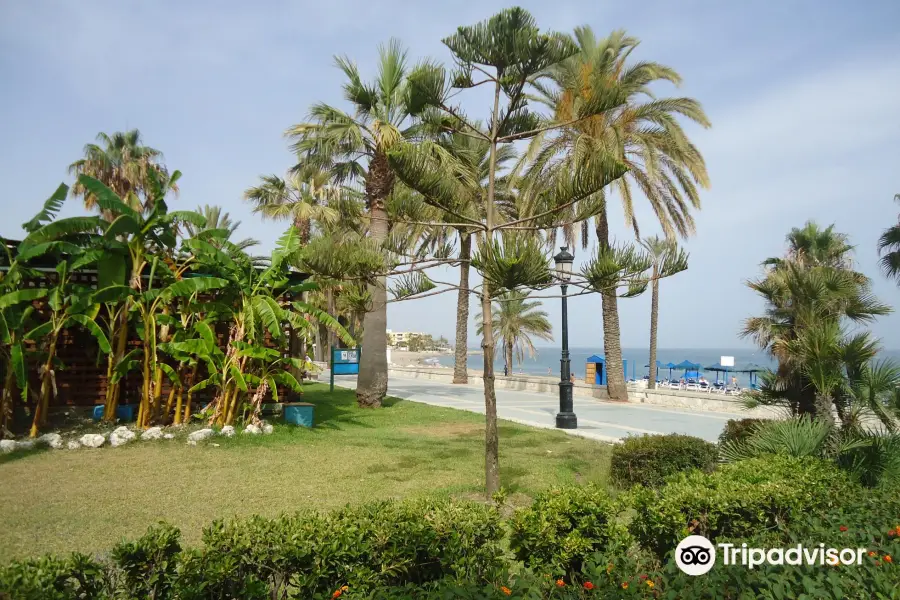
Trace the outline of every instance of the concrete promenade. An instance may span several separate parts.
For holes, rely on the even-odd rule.
[[[579,428],[569,433],[603,441],[614,442],[630,435],[678,433],[696,436],[711,441],[716,441],[727,420],[743,418],[748,414],[705,411],[612,402],[576,396],[574,402]],[[451,384],[433,380],[407,379],[391,376],[388,393],[392,396],[418,402],[484,414],[484,396],[480,387]],[[499,418],[539,427],[555,428],[555,415],[558,410],[558,397],[545,393],[499,389],[496,390]],[[335,384],[344,387],[355,388],[355,376],[335,376]]]

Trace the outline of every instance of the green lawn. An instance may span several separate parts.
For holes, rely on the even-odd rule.
[[[180,527],[188,544],[198,541],[202,528],[215,518],[252,514],[275,515],[305,507],[328,508],[350,503],[418,495],[450,495],[476,499],[483,488],[483,415],[389,398],[384,409],[358,410],[353,391],[338,389],[331,395],[323,384],[307,385],[304,400],[316,404],[316,428],[310,429],[279,425],[271,436],[218,437],[191,448],[181,440],[137,442],[115,449],[109,448],[15,453],[0,459],[0,563],[22,556],[69,551],[95,552],[106,550],[122,537],[134,538],[153,523],[163,519]],[[552,431],[500,421],[501,478],[513,504],[524,504],[536,491],[552,485],[586,481],[606,482],[610,446]]]

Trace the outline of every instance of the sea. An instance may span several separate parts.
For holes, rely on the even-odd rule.
[[[755,363],[763,367],[774,368],[776,364],[769,355],[761,351],[750,349],[701,349],[659,348],[657,352],[657,360],[664,364],[671,362],[677,364],[685,360],[707,367],[719,363],[723,356],[732,356],[738,368],[747,363]],[[540,347],[533,358],[528,357],[520,364],[516,363],[513,370],[515,374],[560,376],[560,347]],[[649,373],[649,348],[622,348],[623,358],[627,363],[627,379],[640,379]],[[587,358],[593,355],[603,356],[604,352],[602,347],[570,347],[571,370],[579,381],[584,379]],[[472,348],[468,357],[468,369],[483,370],[483,359],[479,348]],[[745,373],[729,373],[727,378],[736,377],[743,388],[749,386],[749,375]],[[892,358],[900,363],[900,351],[888,351],[880,353],[879,358]],[[451,355],[440,355],[439,360],[441,365],[452,367],[455,358]],[[503,372],[503,356],[498,352],[495,362],[495,370],[499,373]],[[701,373],[710,381],[715,381],[717,376],[716,372],[700,369]],[[669,378],[669,370],[660,368],[659,379]],[[672,369],[672,378],[680,378],[684,371]],[[725,375],[718,373],[719,378]]]

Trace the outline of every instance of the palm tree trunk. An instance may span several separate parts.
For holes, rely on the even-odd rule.
[[[620,339],[620,329],[617,305],[617,298],[615,289],[601,294],[602,302],[602,317],[604,333],[604,350],[606,362],[607,378],[607,391],[609,399],[624,401],[628,399],[624,375],[624,370]],[[598,241],[603,249],[610,249],[609,229],[605,207],[597,217],[597,231]]]
[[[380,407],[387,391],[388,380],[387,367],[386,336],[387,321],[386,308],[386,277],[382,275],[376,278],[375,284],[369,286],[372,303],[370,310],[366,312],[364,319],[361,353],[356,393],[358,405],[362,407]],[[369,166],[369,171],[366,181],[366,192],[370,214],[369,235],[380,247],[386,239],[388,232],[387,214],[384,207],[384,202],[392,188],[393,174],[388,164],[386,156],[383,152],[376,152]]]
[[[834,418],[832,410],[833,404],[830,395],[820,393],[816,393],[815,400],[815,418],[826,422],[834,426]]]
[[[648,383],[648,389],[655,389],[657,373],[656,365],[657,357],[657,333],[658,311],[658,269],[654,264],[653,272],[651,311],[650,340],[650,373]]]
[[[511,375],[513,372],[513,345],[511,341],[507,341],[505,345],[505,363],[507,368],[507,372]]]
[[[460,281],[457,302],[456,337],[453,384],[468,384],[467,361],[467,329],[469,314],[469,292],[468,288],[472,238],[471,234],[460,232]]]

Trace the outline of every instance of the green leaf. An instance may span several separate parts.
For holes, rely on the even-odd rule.
[[[53,241],[27,245],[25,247],[23,251],[21,248],[16,257],[17,260],[23,263],[49,253],[60,254],[76,254],[82,250],[78,246],[69,242],[61,241]]]
[[[191,393],[205,389],[210,386],[219,385],[219,379],[218,374],[214,374],[208,378],[199,382],[191,387],[188,391]]]
[[[236,384],[241,391],[246,392],[247,390],[247,385],[243,375],[240,370],[236,365],[233,364],[229,366],[229,372],[235,381]]]
[[[22,397],[24,401],[27,397],[26,395],[28,384],[26,369],[26,364],[23,347],[21,343],[16,343],[10,347],[10,353],[11,367],[14,371],[17,385],[22,392]]]
[[[85,217],[71,217],[54,221],[47,224],[27,236],[19,247],[20,252],[27,251],[27,248],[32,245],[55,240],[70,235],[89,233],[95,233],[103,227],[104,223],[98,216],[87,216]]]
[[[168,378],[174,385],[179,387],[182,385],[181,380],[177,372],[169,365],[165,363],[158,363],[159,368],[165,373]]]
[[[225,287],[230,284],[227,280],[215,277],[194,277],[187,278],[172,284],[166,288],[163,293],[164,298],[183,297],[192,295],[196,293]]]
[[[101,210],[108,211],[115,215],[122,215],[130,217],[136,222],[140,222],[141,218],[139,213],[124,203],[120,197],[112,190],[100,181],[92,177],[83,174],[78,176],[78,183],[84,187],[94,198]]]
[[[302,387],[295,377],[289,371],[279,371],[272,374],[271,378],[278,383],[289,388],[293,391],[298,393],[302,393]]]
[[[273,337],[281,337],[282,333],[280,323],[281,323],[280,314],[283,311],[271,297],[263,296],[255,296],[252,301],[253,308],[266,328],[271,333]]]
[[[237,351],[239,356],[244,357],[267,361],[274,361],[280,359],[280,353],[276,350],[257,345],[250,344],[246,342],[235,340],[231,344]]]
[[[207,226],[207,219],[200,213],[193,211],[175,211],[168,213],[167,217],[172,222],[183,222],[188,223],[196,227],[201,228]]]
[[[130,215],[120,215],[112,221],[106,229],[103,236],[109,239],[114,239],[118,236],[128,234],[135,235],[139,234],[141,230],[141,226],[140,222]]]
[[[91,302],[99,304],[106,303],[115,303],[123,301],[128,297],[135,294],[137,292],[126,285],[112,285],[98,290],[91,295]]]
[[[32,340],[39,341],[39,339],[47,335],[51,332],[53,328],[53,324],[50,322],[46,322],[36,327],[24,335],[24,339],[28,340]]]
[[[28,302],[45,297],[48,290],[41,288],[31,288],[18,290],[0,296],[0,310],[6,309],[17,304],[24,302]]]
[[[36,214],[31,220],[23,224],[22,227],[26,232],[31,233],[37,230],[46,223],[53,220],[61,208],[67,196],[69,188],[66,184],[62,183],[50,197],[45,201],[41,211]]]
[[[99,344],[100,350],[104,353],[109,353],[111,350],[109,342],[102,330],[92,318],[86,315],[81,314],[78,314],[68,317],[72,320],[86,328],[95,338]]]
[[[98,274],[98,287],[102,289],[116,285],[126,285],[126,273],[127,265],[124,253],[116,251],[107,251],[97,264]]]
[[[194,329],[201,337],[206,344],[211,348],[217,347],[217,342],[215,334],[210,324],[206,321],[200,321],[195,324]]]
[[[10,328],[6,316],[4,312],[0,311],[0,344],[9,344],[11,341],[11,337]]]

